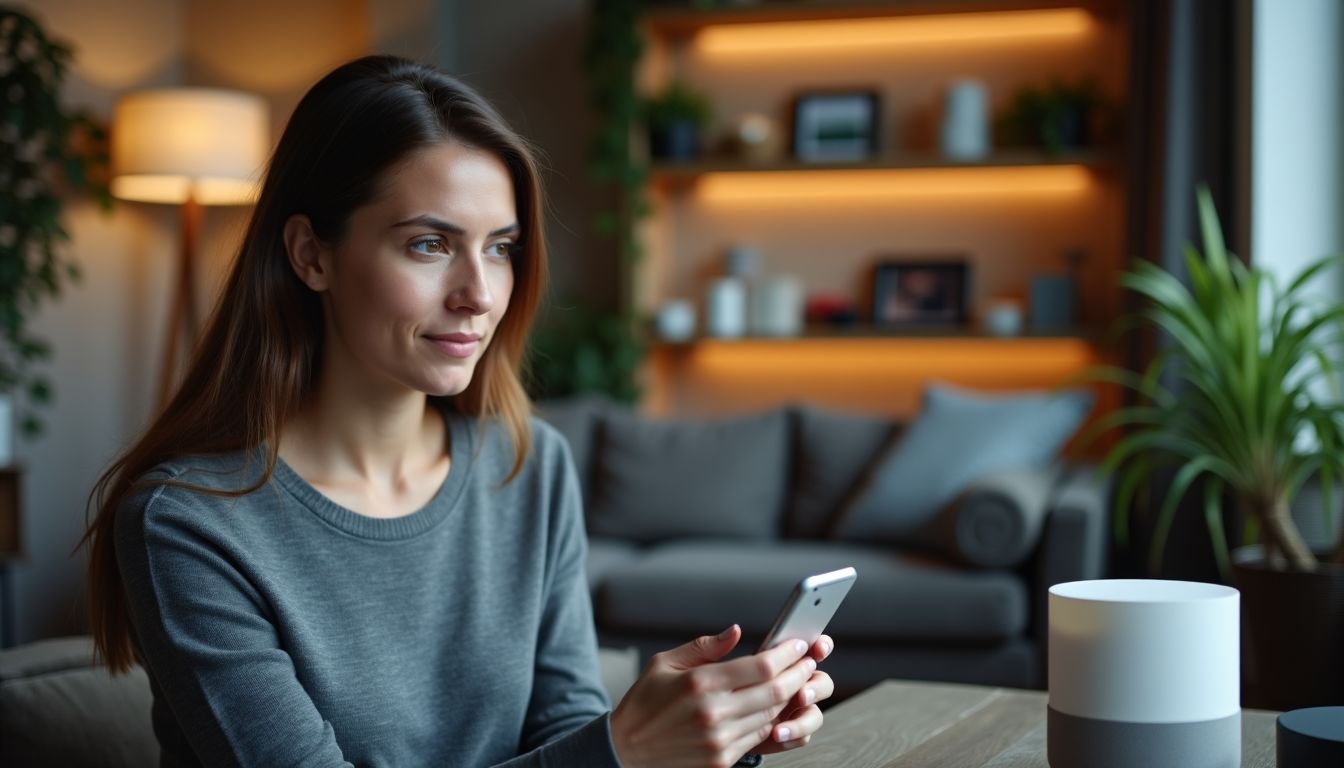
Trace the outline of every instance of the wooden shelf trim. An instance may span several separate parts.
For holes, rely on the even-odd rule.
[[[973,169],[1017,167],[1047,167],[1076,165],[1099,171],[1111,170],[1115,165],[1114,151],[1090,150],[1052,155],[1041,151],[1012,149],[996,152],[984,159],[970,162],[952,161],[932,153],[906,153],[879,157],[868,161],[815,163],[789,159],[767,164],[750,162],[733,158],[712,158],[686,163],[655,163],[650,166],[650,179],[656,183],[685,184],[711,173],[748,174],[790,172],[822,172],[845,171]]]

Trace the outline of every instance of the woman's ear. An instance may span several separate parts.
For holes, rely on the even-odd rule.
[[[323,245],[314,232],[307,216],[297,214],[290,217],[285,223],[283,230],[283,238],[289,262],[298,277],[311,289],[318,292],[326,291],[329,286],[330,262],[330,250]]]

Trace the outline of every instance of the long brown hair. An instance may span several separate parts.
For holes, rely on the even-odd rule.
[[[188,454],[213,454],[265,447],[266,470],[255,484],[224,493],[179,483],[200,492],[242,497],[269,482],[277,462],[280,431],[315,386],[325,334],[320,297],[299,280],[288,261],[281,233],[288,217],[306,214],[319,240],[340,243],[352,211],[374,199],[386,171],[411,151],[443,141],[456,141],[496,155],[511,173],[521,232],[509,305],[467,389],[450,400],[458,413],[501,419],[512,440],[515,461],[506,483],[518,474],[530,449],[529,402],[519,378],[527,335],[545,287],[547,262],[543,229],[543,203],[536,160],[528,144],[474,90],[433,67],[389,56],[367,56],[339,67],[315,84],[297,105],[269,163],[256,207],[218,302],[180,388],[142,436],[105,471],[91,493],[90,506],[98,511],[79,543],[90,550],[88,577],[90,622],[98,653],[113,672],[127,671],[135,660],[126,602],[114,545],[115,516],[130,494],[147,482],[141,478],[158,464]]]

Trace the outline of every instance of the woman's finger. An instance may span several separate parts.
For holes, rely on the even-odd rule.
[[[776,678],[808,653],[809,648],[802,640],[783,643],[767,651],[722,662],[705,665],[691,672],[693,688],[700,691],[733,690],[756,685]]]
[[[797,715],[779,723],[772,730],[769,737],[747,751],[761,754],[771,754],[785,751],[805,745],[823,724],[824,716],[818,707],[814,706],[801,710]]]
[[[834,640],[827,635],[823,634],[812,645],[809,650],[809,654],[819,662],[825,660],[834,651]]]
[[[729,700],[731,704],[724,711],[729,717],[743,717],[768,710],[775,710],[776,714],[790,704],[812,677],[816,669],[816,661],[808,657],[804,657],[774,678],[758,684],[735,690]]]
[[[834,682],[827,673],[820,671],[815,671],[794,697],[792,703],[792,708],[801,709],[828,699],[834,694]]]

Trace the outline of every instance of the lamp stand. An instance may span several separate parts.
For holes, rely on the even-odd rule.
[[[181,206],[181,241],[176,288],[168,322],[158,394],[158,406],[161,411],[168,403],[175,391],[182,364],[189,363],[197,338],[197,314],[195,292],[195,250],[202,214],[200,204],[190,195]]]

